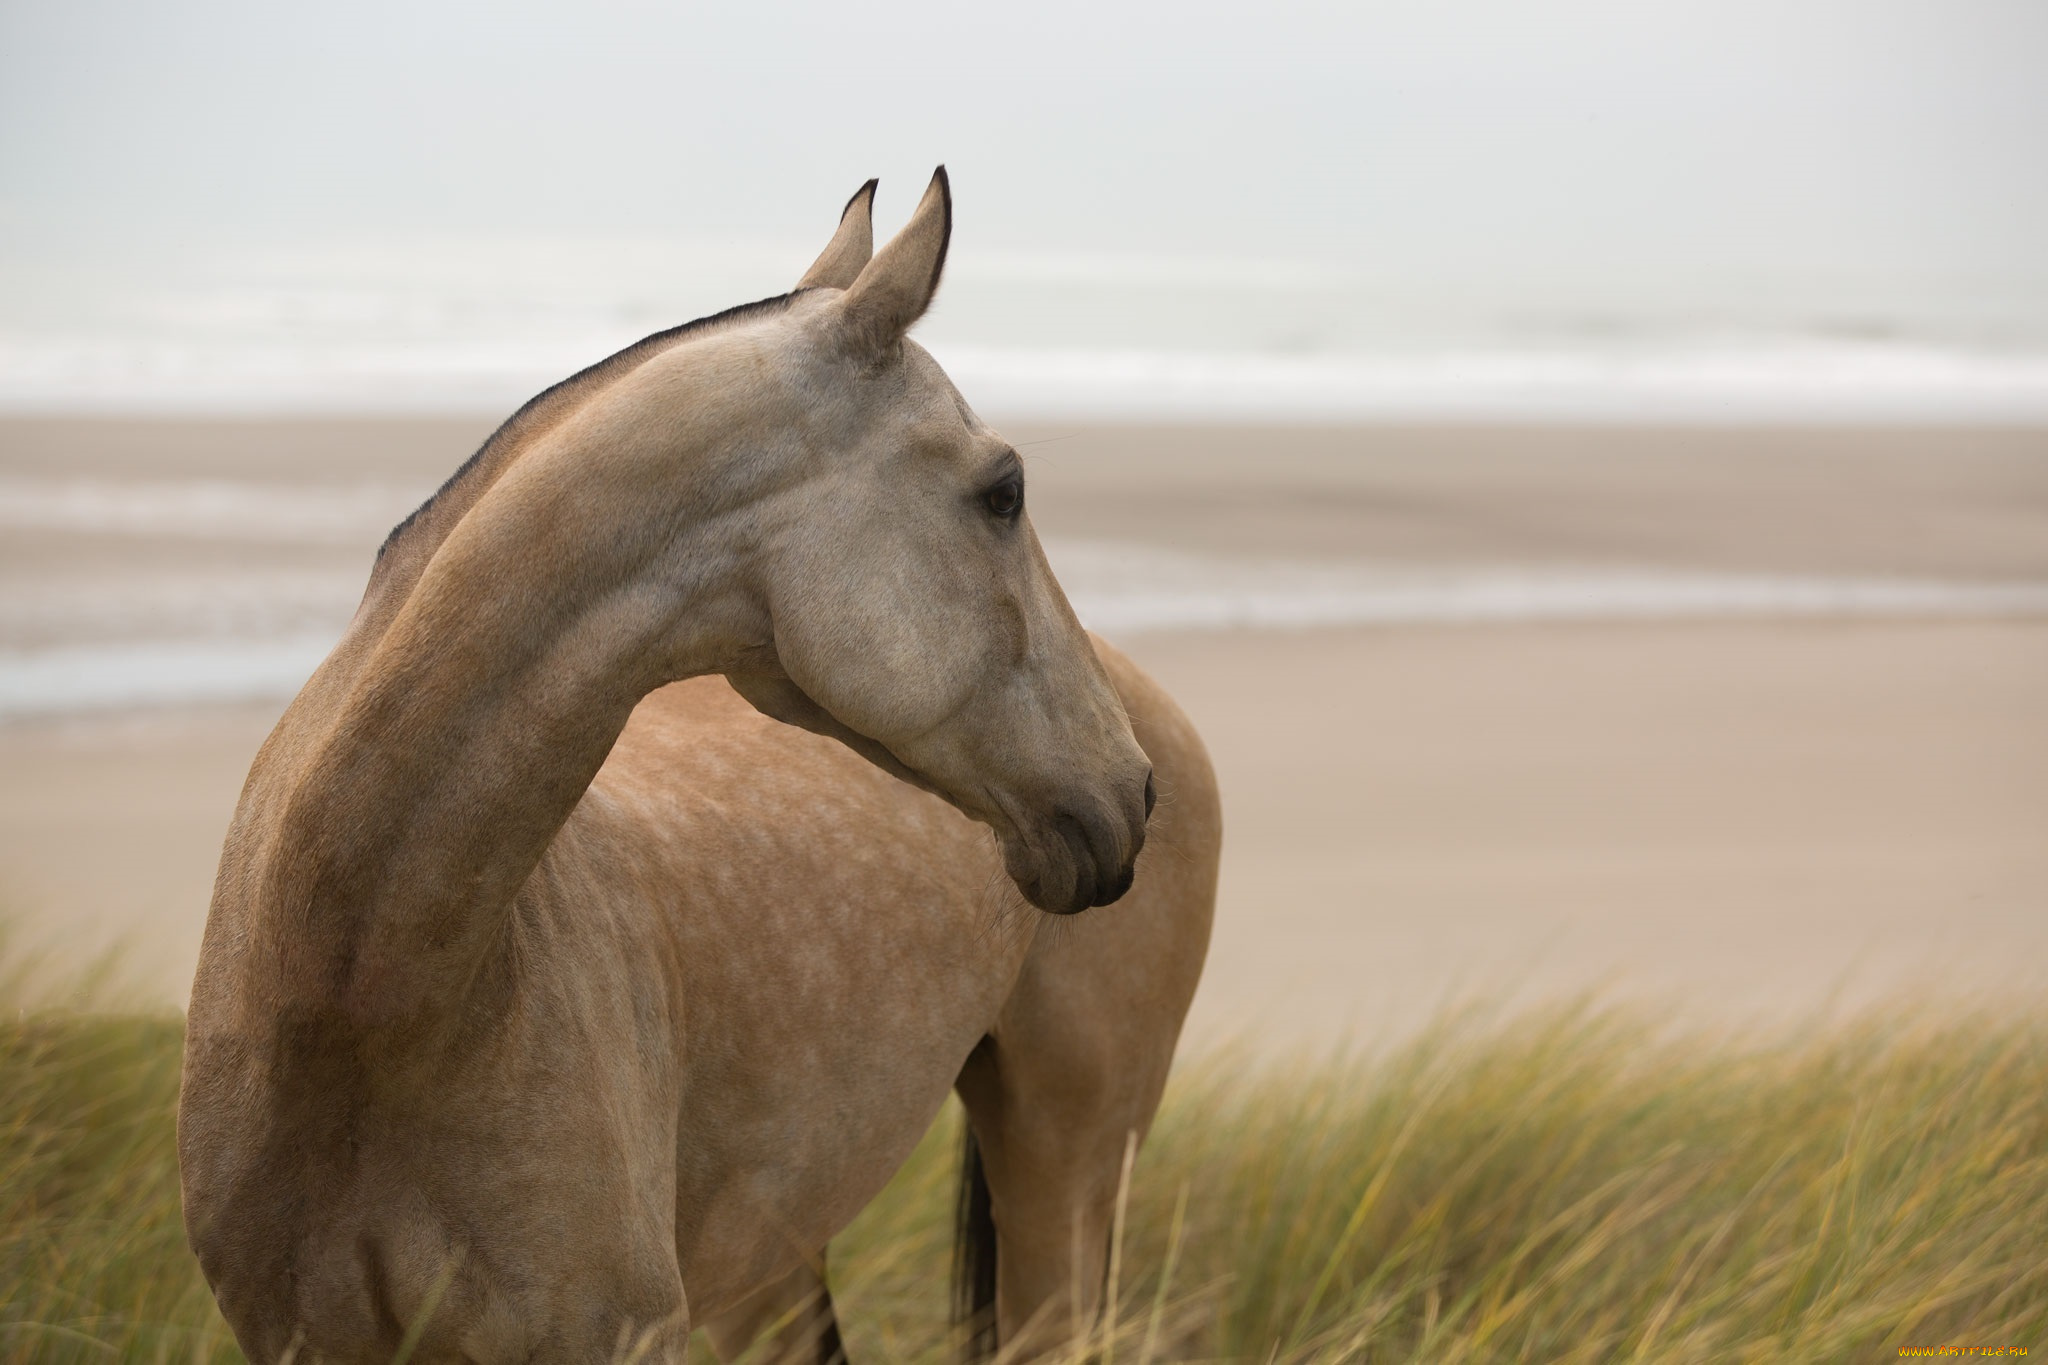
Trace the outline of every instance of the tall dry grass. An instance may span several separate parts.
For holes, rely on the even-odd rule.
[[[1199,1359],[1259,1361],[1865,1361],[1931,1345],[2048,1346],[2048,1021],[2038,1014],[1872,1020],[1780,1041],[1658,1037],[1637,1017],[1584,1006],[1496,1021],[1454,1020],[1380,1059],[1283,1064],[1220,1056],[1184,1068],[1131,1177],[1117,1262],[1117,1305],[1085,1349],[1104,1365]],[[7,1008],[0,1026],[0,1359],[44,1361],[227,1361],[239,1358],[182,1243],[172,1134],[180,1033],[176,1019]],[[956,1345],[944,1321],[956,1114],[948,1112],[891,1187],[833,1246],[832,1275],[854,1360],[950,1361]]]
[[[2038,1016],[1862,1020],[1800,1040],[1660,1038],[1636,1015],[1581,1006],[1511,1019],[1451,1021],[1379,1061],[1272,1066],[1221,1057],[1183,1069],[1134,1174],[1123,1254],[1118,1354],[1129,1360],[1226,1358],[1265,1361],[1865,1361],[1928,1345],[2043,1346],[2048,1317],[2048,1023]],[[932,1142],[834,1249],[854,1347],[875,1356],[931,1358],[937,1320],[918,1284],[942,1249],[947,1147]]]

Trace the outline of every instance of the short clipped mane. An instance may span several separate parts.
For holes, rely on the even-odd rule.
[[[685,338],[730,323],[784,311],[805,290],[800,290],[736,306],[649,335],[538,393],[513,413],[426,500],[392,529],[376,554],[379,563],[424,516],[474,472],[510,450],[534,427],[567,413],[599,389]]]

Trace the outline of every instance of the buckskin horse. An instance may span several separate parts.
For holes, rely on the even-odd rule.
[[[538,395],[385,542],[354,620],[259,750],[225,841],[189,1013],[178,1137],[188,1236],[223,1314],[252,1360],[350,1361],[679,1359],[693,1325],[728,1359],[743,1349],[830,1362],[841,1354],[823,1271],[826,1243],[887,1182],[956,1088],[971,1126],[964,1168],[965,1303],[980,1346],[1036,1350],[1096,1311],[1124,1149],[1148,1128],[1207,948],[1221,836],[1217,785],[1197,734],[1155,682],[1077,623],[1025,515],[1023,464],[905,332],[926,311],[947,257],[952,197],[942,167],[904,230],[874,253],[869,182],[794,292],[653,335]]]

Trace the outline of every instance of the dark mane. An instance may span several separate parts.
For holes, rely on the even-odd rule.
[[[803,290],[740,305],[653,333],[538,393],[513,413],[425,501],[392,529],[376,554],[379,563],[403,535],[489,457],[508,448],[529,426],[594,384],[619,377],[661,351],[691,335],[723,324],[783,311]]]

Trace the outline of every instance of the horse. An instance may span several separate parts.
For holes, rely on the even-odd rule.
[[[793,292],[652,335],[528,401],[385,542],[353,620],[257,753],[226,837],[189,1008],[177,1139],[188,1240],[226,1321],[253,1362],[680,1360],[695,1326],[723,1358],[843,1359],[824,1271],[827,1244],[899,1168],[955,1090],[966,1112],[959,1294],[977,1348],[1031,1354],[1097,1312],[1125,1151],[1149,1128],[1207,947],[1222,831],[1216,781],[1196,730],[1155,681],[1078,624],[1025,515],[1023,463],[906,332],[929,307],[951,242],[951,189],[941,166],[902,232],[874,251],[870,180]]]

